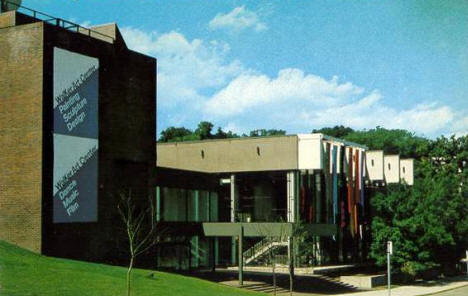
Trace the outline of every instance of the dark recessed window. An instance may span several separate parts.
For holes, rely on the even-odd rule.
[[[402,171],[403,169],[403,173],[405,173],[405,167],[403,167]]]
[[[388,170],[391,170],[391,165],[392,164],[388,163]]]
[[[374,166],[374,160],[372,158],[371,162],[371,166]]]
[[[257,151],[257,155],[260,156],[260,147],[257,146],[256,151]]]
[[[205,155],[204,150],[201,150],[201,158],[204,159]]]

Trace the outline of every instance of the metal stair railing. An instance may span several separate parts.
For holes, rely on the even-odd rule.
[[[259,257],[263,255],[272,248],[282,246],[287,246],[287,241],[280,240],[276,240],[269,238],[264,238],[258,242],[253,246],[247,250],[243,252],[243,257],[246,265]]]

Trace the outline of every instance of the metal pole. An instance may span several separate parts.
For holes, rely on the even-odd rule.
[[[243,286],[243,226],[240,226],[239,240],[238,253],[238,272],[239,282],[239,286]]]
[[[391,294],[391,272],[390,257],[390,253],[391,252],[387,251],[387,271],[388,277],[387,275],[388,283],[388,295],[390,296]]]
[[[468,250],[466,250],[466,259],[467,273],[467,278],[468,276]]]

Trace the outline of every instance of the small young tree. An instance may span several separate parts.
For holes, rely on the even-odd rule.
[[[130,189],[127,193],[119,193],[120,201],[118,205],[118,211],[124,224],[129,244],[129,253],[130,259],[128,267],[126,280],[127,296],[131,296],[131,274],[136,257],[147,251],[156,244],[161,233],[156,220],[156,213],[153,200],[150,196],[148,199],[148,204],[143,207],[137,207],[135,200],[132,199],[132,192]]]

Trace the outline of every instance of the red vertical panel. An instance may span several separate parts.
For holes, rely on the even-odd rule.
[[[360,180],[359,175],[360,168],[359,154],[359,150],[355,150],[355,177],[354,184],[355,188],[354,193],[354,220],[355,218],[354,224],[355,228],[354,230],[356,235],[358,232],[358,225],[359,223],[358,218],[359,220],[358,213],[358,203],[360,199],[360,195],[359,184]]]

